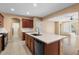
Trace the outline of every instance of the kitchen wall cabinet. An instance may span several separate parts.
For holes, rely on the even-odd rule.
[[[4,25],[4,17],[1,13],[0,15],[0,27],[3,27]]]
[[[32,54],[37,55],[59,55],[60,53],[60,40],[52,43],[51,44],[47,44],[43,42],[42,42],[35,38],[30,36],[31,35],[25,34],[25,43],[26,45],[32,53]]]
[[[25,28],[33,28],[33,20],[26,19],[22,19],[22,27]]]

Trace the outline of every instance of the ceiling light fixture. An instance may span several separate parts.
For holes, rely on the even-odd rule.
[[[13,8],[10,9],[11,11],[15,11],[15,9]]]
[[[37,7],[37,4],[35,3],[32,5],[35,7]]]
[[[31,13],[27,12],[27,16],[28,15]]]

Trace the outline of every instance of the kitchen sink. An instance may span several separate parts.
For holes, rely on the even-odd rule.
[[[33,34],[31,35],[37,36],[41,36],[43,34]]]

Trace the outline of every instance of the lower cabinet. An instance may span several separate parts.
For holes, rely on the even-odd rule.
[[[28,42],[28,36],[29,35],[25,34],[25,43],[27,47],[28,43],[27,45]]]
[[[33,55],[34,53],[35,55],[35,49],[34,38],[30,37],[31,41],[30,39],[30,49]]]
[[[34,53],[34,46],[35,46],[34,42],[34,38],[26,34],[25,37],[25,43],[26,45],[32,53],[33,55]]]
[[[38,40],[39,39],[36,39],[26,34],[25,37],[25,43],[26,45],[29,49],[33,55],[59,55],[60,53],[60,41],[57,41],[50,44],[47,44]]]
[[[0,37],[0,53],[2,50],[2,37]]]
[[[22,32],[22,40],[25,40],[25,32]]]
[[[44,54],[47,55],[60,55],[60,41],[56,41],[56,42],[49,44],[44,44]]]

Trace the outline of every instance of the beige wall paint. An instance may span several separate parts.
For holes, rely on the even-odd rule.
[[[43,29],[45,32],[50,33],[55,33],[55,23],[52,21],[44,20],[42,23]]]
[[[8,32],[8,39],[10,40],[12,36],[11,34],[12,34],[11,30],[11,26],[12,20],[8,17],[5,16],[4,21],[4,27]]]
[[[55,22],[55,34],[60,34],[60,22]]]

